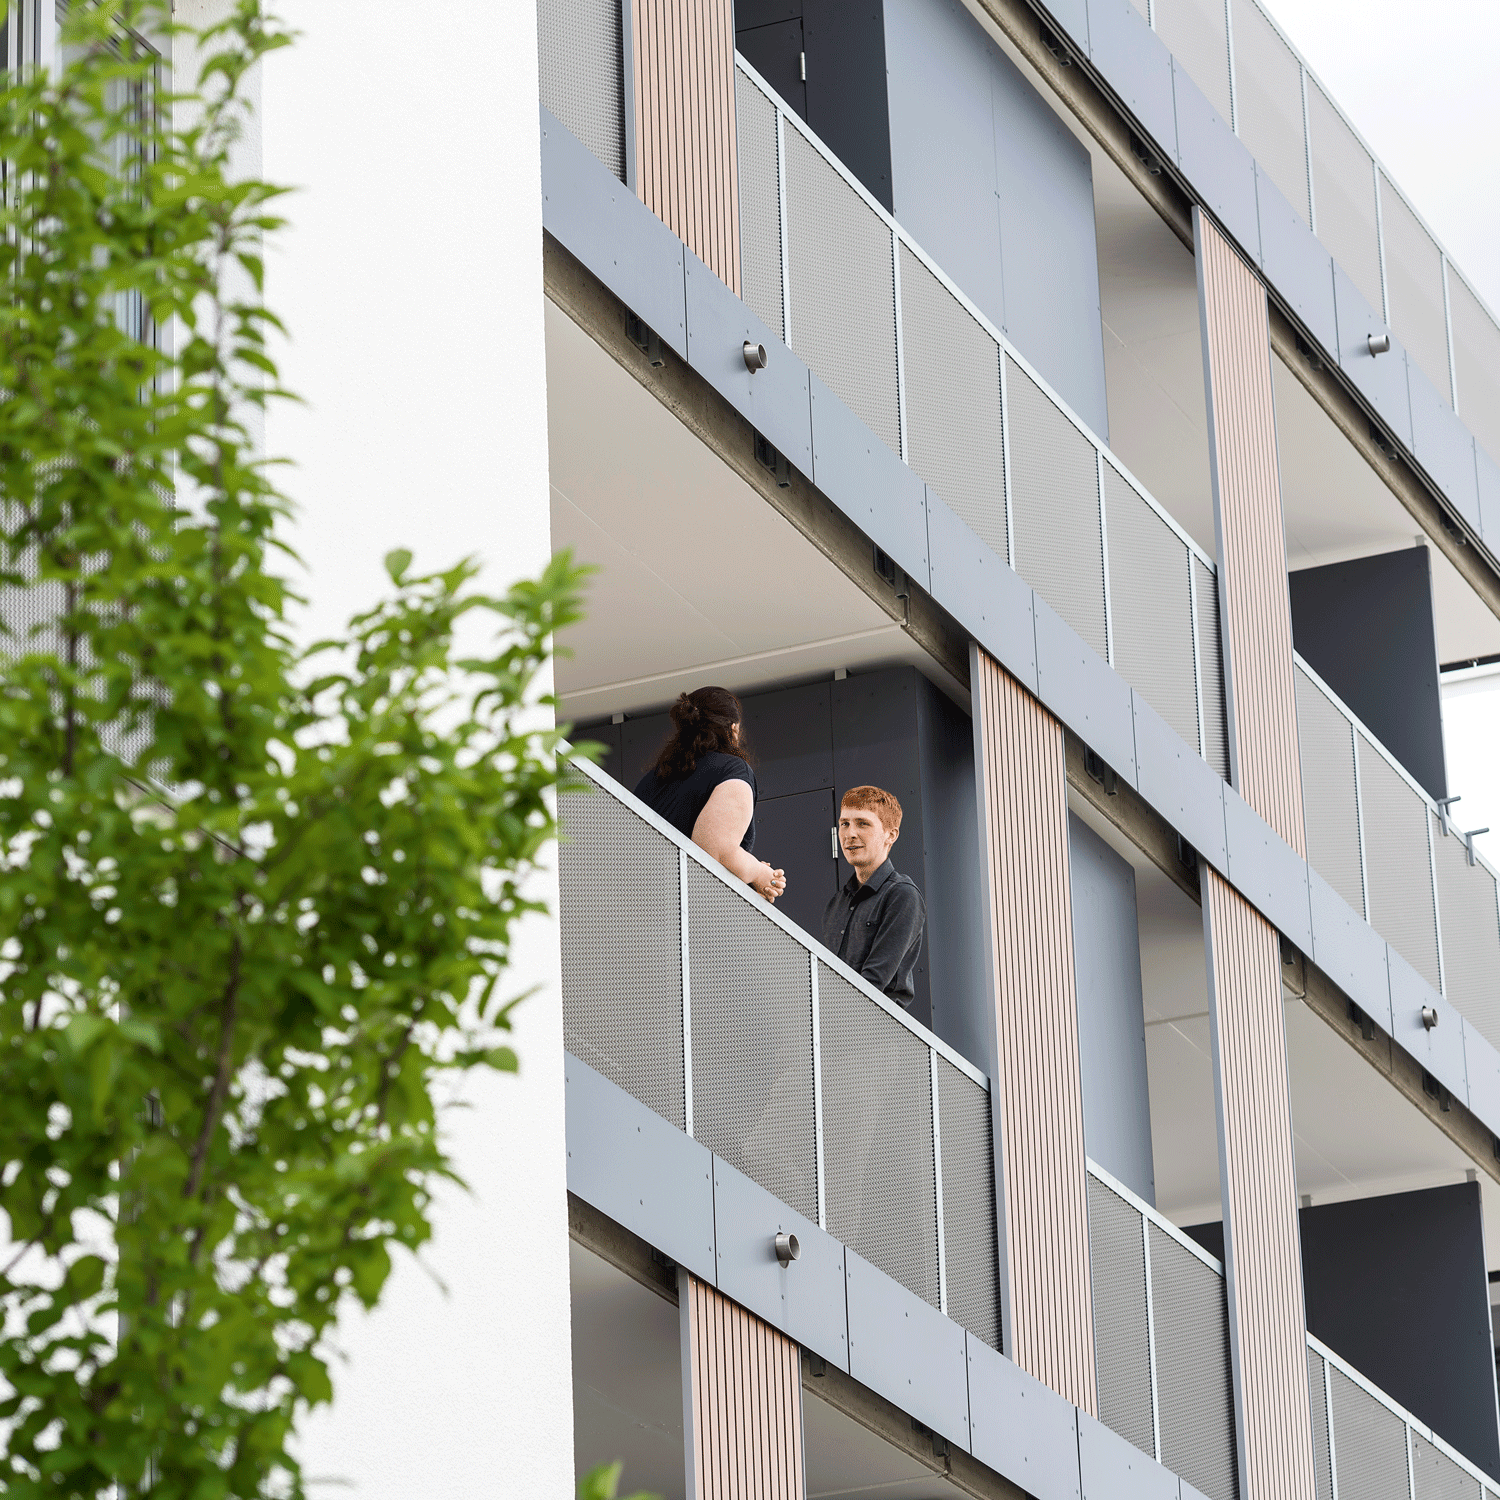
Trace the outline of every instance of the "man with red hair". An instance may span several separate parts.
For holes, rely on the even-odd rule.
[[[840,849],[854,872],[827,906],[823,926],[823,944],[853,969],[903,1007],[909,1008],[915,996],[913,974],[925,930],[925,907],[920,890],[910,878],[896,871],[888,856],[899,835],[902,812],[899,802],[891,793],[872,785],[848,789],[841,802],[838,830]]]

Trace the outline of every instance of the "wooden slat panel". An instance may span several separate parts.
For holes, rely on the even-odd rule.
[[[738,296],[741,290],[739,245],[733,13],[732,0],[631,0],[633,11],[636,155],[636,189],[639,196]]]
[[[1231,1338],[1234,1354],[1237,1438],[1241,1500],[1315,1500],[1312,1433],[1307,1391],[1306,1334],[1278,938],[1275,929],[1210,868],[1202,865],[1204,926],[1209,960],[1211,1026],[1220,1127],[1221,1167]]]
[[[1271,373],[1267,302],[1264,286],[1208,219],[1195,209],[1194,219],[1218,552],[1219,586],[1232,782],[1240,793],[1297,853],[1305,854],[1292,653],[1293,647]]]
[[[687,1272],[679,1271],[679,1296],[683,1330],[686,1481],[690,1500],[805,1500],[800,1365],[797,1344]]]
[[[1043,1382],[1089,1413],[1097,1415],[1082,1107],[1072,935],[1064,741],[1060,723],[983,652],[975,650],[973,680],[979,783],[988,892],[997,1061],[992,1089],[1002,1187],[1006,1297],[1002,1333],[1006,1353]]]

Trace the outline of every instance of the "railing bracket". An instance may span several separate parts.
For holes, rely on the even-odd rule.
[[[1117,795],[1118,789],[1116,773],[1094,750],[1085,747],[1084,757],[1085,769],[1090,778],[1103,787],[1106,795],[1113,796]]]
[[[653,367],[661,367],[665,361],[659,335],[640,318],[627,309],[625,315],[625,330],[628,338],[646,355],[649,362]]]
[[[757,432],[754,436],[754,455],[757,462],[775,476],[779,488],[790,488],[790,465],[785,455],[778,450],[761,434]]]

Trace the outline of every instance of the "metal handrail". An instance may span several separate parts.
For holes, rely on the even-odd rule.
[[[1143,1217],[1222,1278],[1224,1274],[1223,1263],[1156,1209],[1148,1204],[1091,1159],[1086,1159],[1086,1166],[1089,1173],[1124,1200]]]

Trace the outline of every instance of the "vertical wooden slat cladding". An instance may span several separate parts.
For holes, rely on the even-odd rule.
[[[633,0],[636,157],[637,195],[738,295],[741,289],[739,244],[733,13],[732,0]]]
[[[1194,209],[1195,238],[1218,551],[1219,584],[1232,780],[1242,796],[1297,852],[1305,854],[1293,667],[1293,648],[1265,287],[1209,220]]]
[[[687,1272],[679,1271],[679,1296],[683,1333],[686,1478],[689,1500],[805,1500],[799,1349],[794,1342]]]
[[[1202,866],[1203,912],[1207,952],[1216,1094],[1220,1117],[1220,1152],[1231,1336],[1234,1354],[1237,1441],[1241,1500],[1315,1500],[1312,1432],[1307,1390],[1306,1333],[1278,937],[1275,929],[1209,867]]]
[[[1060,723],[977,647],[973,655],[978,774],[989,898],[996,1054],[992,1094],[1002,1190],[1006,1294],[1002,1333],[1007,1354],[1051,1388],[1091,1414],[1097,1414],[1082,1106],[1073,957],[1064,739]]]

